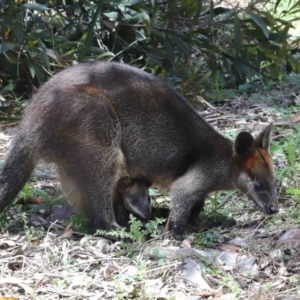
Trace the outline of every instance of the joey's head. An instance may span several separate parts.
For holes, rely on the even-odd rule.
[[[270,155],[268,151],[270,142],[270,136],[272,128],[272,123],[260,132],[258,136],[254,139],[250,133],[246,132],[241,132],[237,137],[234,144],[234,157],[239,167],[239,171],[235,182],[236,188],[245,194],[257,204],[263,212],[269,215],[278,212],[278,202],[276,194],[276,187],[275,183],[276,181],[273,163]]]
[[[140,217],[144,219],[148,219],[151,218],[151,210],[150,199],[148,191],[150,184],[146,181],[137,178],[133,179],[128,177],[124,177],[117,183],[117,188],[122,197],[124,205],[127,210]]]

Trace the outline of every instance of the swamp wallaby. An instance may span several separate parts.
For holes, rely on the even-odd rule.
[[[149,194],[148,189],[152,184],[144,178],[138,177],[133,179],[129,177],[124,177],[119,180],[116,187],[116,193],[113,200],[115,216],[118,224],[122,226],[129,226],[129,214],[130,212],[139,217],[143,219],[147,219],[151,218],[151,206]]]
[[[233,142],[222,136],[203,120],[188,102],[160,79],[131,66],[112,62],[90,61],[70,67],[55,75],[37,91],[26,110],[18,132],[0,173],[0,212],[4,209],[16,196],[28,179],[38,159],[42,159],[56,164],[64,193],[74,206],[86,213],[90,221],[91,229],[108,229],[117,227],[115,219],[112,199],[118,180],[125,176],[134,178],[140,175],[159,186],[170,189],[172,200],[171,218],[173,226],[173,235],[180,235],[184,230],[188,219],[198,214],[208,193],[219,190],[236,189],[247,195],[267,214],[278,212],[273,163],[268,151],[272,124],[266,127],[255,139],[248,132],[241,132]]]

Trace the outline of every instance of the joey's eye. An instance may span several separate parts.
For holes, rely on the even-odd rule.
[[[134,196],[131,200],[133,204],[137,204],[138,203],[138,199],[135,197]]]

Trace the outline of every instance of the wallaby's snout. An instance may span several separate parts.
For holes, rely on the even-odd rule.
[[[250,194],[250,196],[254,201],[261,209],[262,211],[268,215],[274,214],[278,213],[279,209],[278,205],[278,201],[275,191],[268,192],[264,191],[251,196]]]
[[[269,212],[271,212],[268,214],[275,214],[279,212],[279,210],[278,205],[276,205],[272,204],[269,208]]]

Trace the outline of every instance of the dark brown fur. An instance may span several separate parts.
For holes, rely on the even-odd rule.
[[[27,109],[17,135],[0,173],[0,211],[4,209],[14,198],[28,179],[39,158],[57,164],[63,190],[72,204],[86,213],[93,229],[108,229],[117,227],[112,201],[117,182],[120,178],[127,176],[134,178],[141,175],[158,185],[170,189],[173,201],[171,213],[174,235],[181,234],[184,230],[188,219],[197,215],[204,204],[207,194],[216,190],[237,189],[246,194],[257,203],[265,213],[270,214],[279,211],[275,189],[275,178],[272,161],[268,151],[272,125],[268,126],[255,140],[248,132],[239,133],[234,143],[221,135],[202,119],[189,103],[161,80],[135,68],[123,64],[94,61],[76,65],[57,74],[37,91]]]

